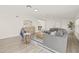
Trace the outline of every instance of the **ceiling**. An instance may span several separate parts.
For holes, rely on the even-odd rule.
[[[32,5],[32,8],[27,8],[26,5],[0,5],[0,16],[8,16],[13,17],[17,16],[22,17],[30,17],[28,16],[33,17],[35,17],[41,19],[57,19],[66,18],[64,19],[68,18],[71,19],[76,17],[79,13],[79,5]],[[37,13],[36,11],[35,13],[34,9],[38,9]]]

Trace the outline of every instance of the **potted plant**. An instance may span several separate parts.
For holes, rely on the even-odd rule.
[[[68,28],[72,31],[74,31],[74,26],[75,28],[74,22],[70,21],[68,25]]]

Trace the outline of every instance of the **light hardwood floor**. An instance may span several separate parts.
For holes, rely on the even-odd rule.
[[[77,38],[74,33],[75,32],[70,32],[72,33],[69,33],[67,44],[67,51],[65,52],[70,53],[79,53],[79,42]]]
[[[33,41],[31,41],[31,43],[27,45],[21,42],[20,38],[18,37],[14,37],[12,38],[0,39],[0,53],[52,53],[50,51],[44,48],[39,45],[38,44],[37,42]],[[79,42],[74,33],[72,31],[71,34],[70,32],[68,36],[67,47],[66,52],[69,53],[79,53]]]
[[[33,41],[31,41],[31,43],[26,45],[25,43],[24,45],[23,41],[22,43],[19,37],[14,37],[16,38],[12,37],[14,38],[10,38],[2,39],[0,41],[0,53],[52,53],[50,51],[44,48],[37,44],[37,42]]]

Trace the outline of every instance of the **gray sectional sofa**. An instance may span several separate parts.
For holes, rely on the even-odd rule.
[[[43,45],[58,52],[60,52],[63,53],[66,52],[66,47],[67,47],[67,38],[68,38],[68,34],[66,30],[61,28],[52,28],[50,31],[47,32],[44,32],[45,33],[45,37],[43,41]],[[51,32],[56,31],[55,35],[52,35],[50,34]],[[50,32],[50,33],[49,33]]]

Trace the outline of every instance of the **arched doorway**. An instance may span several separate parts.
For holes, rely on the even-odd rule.
[[[75,34],[79,41],[79,20],[78,18],[75,22]]]

